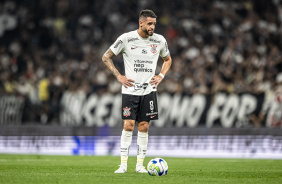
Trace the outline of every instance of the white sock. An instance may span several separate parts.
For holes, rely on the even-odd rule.
[[[144,133],[145,132],[139,132],[138,130],[137,141],[138,148],[137,157],[137,165],[143,165],[143,164],[145,157],[147,149],[148,141],[148,132]]]
[[[127,131],[123,130],[122,132],[121,139],[121,164],[127,164],[128,156],[130,147],[132,140],[132,135],[133,131]]]

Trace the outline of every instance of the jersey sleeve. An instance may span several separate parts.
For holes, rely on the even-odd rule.
[[[166,39],[163,37],[162,36],[161,46],[160,55],[163,59],[164,58],[168,57],[170,53],[168,47]]]
[[[125,43],[126,38],[124,33],[123,35],[119,36],[115,42],[110,47],[111,51],[116,55],[117,55],[123,51],[125,47],[125,45],[126,41]]]

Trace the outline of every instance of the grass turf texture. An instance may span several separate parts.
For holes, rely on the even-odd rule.
[[[7,184],[9,183],[14,184],[21,183],[30,184],[41,184],[45,183],[60,184],[81,183],[86,184],[93,183],[98,184],[100,183],[105,184],[110,183],[114,184],[123,183],[133,184],[164,183],[171,183],[175,184],[186,183],[200,184],[205,183],[220,183],[249,184],[253,183],[258,184],[266,184],[282,183],[282,160],[269,160],[247,159],[206,159],[184,158],[163,158],[167,161],[169,168],[168,175],[159,177],[146,174],[139,174],[135,173],[136,157],[130,157],[128,161],[128,172],[125,174],[113,174],[118,167],[120,161],[120,157],[102,156],[50,156],[28,155],[0,155],[0,183]],[[148,157],[144,160],[146,165],[152,157]]]

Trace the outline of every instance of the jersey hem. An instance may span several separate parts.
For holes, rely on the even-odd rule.
[[[121,94],[131,95],[136,96],[144,96],[149,94],[153,92],[158,92],[156,91],[150,91],[150,92],[142,94],[138,94],[126,93],[122,92]]]

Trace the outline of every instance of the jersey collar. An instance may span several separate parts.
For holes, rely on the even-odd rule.
[[[144,41],[148,40],[150,40],[148,39],[152,36],[150,36],[147,38],[143,38],[138,34],[138,30],[136,30],[137,37],[142,40],[146,40]]]

